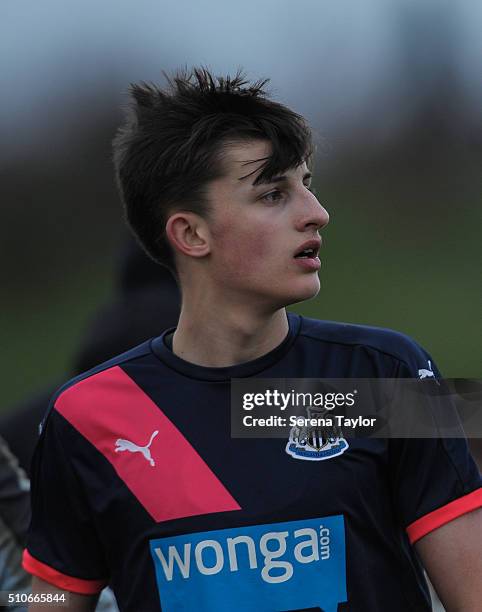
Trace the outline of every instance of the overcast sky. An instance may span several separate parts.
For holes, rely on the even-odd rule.
[[[409,92],[412,103],[445,68],[448,61],[455,67],[459,83],[465,91],[467,112],[480,112],[482,95],[482,2],[475,0],[451,2],[439,0],[246,0],[236,3],[223,0],[127,1],[3,0],[1,7],[0,34],[1,121],[9,139],[20,149],[30,143],[60,114],[79,114],[78,104],[95,103],[96,92],[117,97],[130,81],[159,80],[160,71],[182,65],[206,64],[219,73],[232,72],[242,65],[252,77],[270,77],[275,96],[292,105],[316,124],[327,126],[348,125],[374,105],[383,103],[387,130],[402,121],[411,104],[398,103]]]

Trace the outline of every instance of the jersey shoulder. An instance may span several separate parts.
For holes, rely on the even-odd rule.
[[[152,340],[150,339],[131,349],[108,360],[69,380],[56,391],[52,397],[47,411],[40,425],[40,433],[46,421],[51,413],[53,408],[61,403],[64,405],[71,403],[77,403],[77,398],[103,394],[107,387],[108,388],[122,384],[122,379],[128,376],[122,372],[122,367],[134,361],[150,355],[151,351],[150,345]]]
[[[417,375],[418,370],[424,369],[431,370],[435,367],[431,356],[411,337],[403,333],[388,328],[313,319],[302,317],[302,323],[299,335],[323,342],[355,347],[363,347],[390,357],[406,365],[413,375]]]

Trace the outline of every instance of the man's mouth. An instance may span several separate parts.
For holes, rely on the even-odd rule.
[[[308,241],[301,245],[294,254],[294,258],[303,258],[312,259],[317,258],[321,243],[319,240],[312,239],[314,240]]]
[[[295,258],[314,258],[316,255],[316,253],[314,249],[306,249],[297,255],[295,255]]]

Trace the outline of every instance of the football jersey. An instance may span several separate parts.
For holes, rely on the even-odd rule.
[[[429,355],[408,337],[390,330],[308,319],[289,313],[289,334],[278,347],[258,359],[230,367],[213,368],[194,365],[176,356],[165,341],[169,331],[71,381],[57,392],[44,422],[33,464],[33,517],[24,562],[25,569],[61,588],[86,594],[98,592],[108,583],[114,591],[121,611],[138,612],[190,612],[397,611],[432,609],[423,571],[411,545],[435,528],[482,505],[481,478],[463,439],[347,439],[347,448],[325,460],[307,460],[288,451],[287,439],[235,439],[230,434],[230,381],[234,378],[416,378],[419,370],[438,373]]]

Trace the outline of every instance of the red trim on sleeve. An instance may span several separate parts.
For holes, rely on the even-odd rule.
[[[482,506],[482,487],[441,507],[416,520],[406,528],[407,532],[411,545],[430,532],[464,514],[474,510]]]
[[[23,555],[22,565],[26,571],[61,589],[81,594],[88,595],[97,594],[107,585],[107,581],[97,580],[86,580],[66,575],[43,563],[35,558],[25,549]]]

